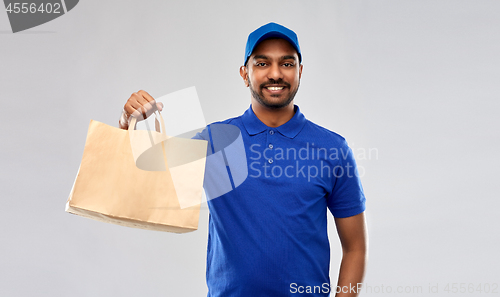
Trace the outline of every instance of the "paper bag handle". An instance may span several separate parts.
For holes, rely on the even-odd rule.
[[[159,133],[161,133],[166,136],[165,123],[160,111],[158,110],[157,110],[154,112],[155,116],[155,130]],[[137,121],[137,118],[133,116],[131,116],[131,120],[128,129],[130,131],[135,130],[136,125]],[[161,126],[161,132],[160,129],[160,124],[158,121],[158,117],[160,118]]]

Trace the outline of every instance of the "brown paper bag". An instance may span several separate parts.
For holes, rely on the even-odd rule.
[[[159,114],[163,127],[163,132],[134,130],[135,118],[131,123],[128,131],[117,128],[95,121],[91,121],[88,132],[81,165],[66,205],[67,212],[105,222],[138,228],[179,233],[194,231],[198,228],[199,210],[202,196],[207,142],[202,140],[182,139],[165,135],[163,118]],[[173,168],[169,168],[169,163],[175,164]]]

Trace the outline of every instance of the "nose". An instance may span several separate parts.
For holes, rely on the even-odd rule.
[[[271,66],[270,68],[269,66],[268,79],[271,80],[278,80],[283,78],[283,75],[279,66],[280,65],[276,63],[272,63]]]

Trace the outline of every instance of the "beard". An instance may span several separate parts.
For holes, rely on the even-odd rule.
[[[281,79],[277,81],[271,80],[267,82],[260,85],[258,91],[254,88],[250,80],[248,80],[251,93],[254,98],[262,105],[268,108],[273,109],[280,109],[285,107],[289,105],[293,100],[299,88],[300,84],[300,79],[296,89],[291,92],[287,98],[283,98],[282,100],[273,102],[265,98],[264,94],[263,94],[262,90],[266,85],[273,84],[284,84],[290,90],[290,84],[285,82]],[[270,95],[273,97],[275,95]]]

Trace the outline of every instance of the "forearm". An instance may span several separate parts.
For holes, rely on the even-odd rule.
[[[358,296],[361,288],[361,284],[363,280],[365,270],[366,262],[366,250],[356,251],[345,252],[344,251],[340,268],[338,281],[336,289],[337,294],[334,296],[339,297],[353,297]]]

